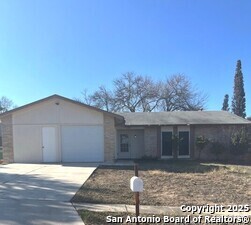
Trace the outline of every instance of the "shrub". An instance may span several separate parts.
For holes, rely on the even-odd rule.
[[[231,148],[230,148],[232,153],[238,155],[244,154],[248,149],[248,140],[247,129],[243,128],[240,128],[242,129],[236,131],[232,133],[231,140]]]

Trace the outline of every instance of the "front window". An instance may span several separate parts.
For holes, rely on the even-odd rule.
[[[173,155],[173,149],[172,136],[172,132],[168,132],[170,131],[166,132],[162,132],[162,156],[172,157]]]
[[[179,156],[189,156],[189,132],[187,131],[179,131],[179,147],[178,145]]]

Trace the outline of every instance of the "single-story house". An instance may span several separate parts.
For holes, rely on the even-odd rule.
[[[3,150],[3,160],[6,162],[28,162],[32,163],[51,162],[103,162],[112,161],[116,159],[132,159],[145,157],[158,158],[195,158],[197,154],[195,142],[196,137],[204,135],[208,138],[215,139],[223,142],[229,140],[232,130],[245,126],[251,126],[251,121],[246,120],[228,112],[222,111],[198,111],[154,112],[118,113],[111,113],[58,95],[54,95],[26,105],[6,112],[0,115],[2,133],[0,137],[0,143]],[[181,141],[175,149],[172,142],[175,134]],[[210,157],[205,154],[202,158]]]

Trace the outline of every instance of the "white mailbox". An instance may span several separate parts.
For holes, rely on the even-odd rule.
[[[133,192],[143,192],[143,182],[141,178],[134,176],[130,179],[130,187]]]

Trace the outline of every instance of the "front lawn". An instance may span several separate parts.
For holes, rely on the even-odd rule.
[[[194,205],[221,204],[225,205],[230,204],[250,204],[251,200],[251,166],[224,165],[220,164],[200,163],[186,160],[182,161],[139,162],[139,176],[144,180],[144,192],[140,194],[140,204],[148,205],[180,206],[184,204]],[[100,166],[87,181],[76,194],[72,200],[74,202],[96,203],[109,204],[134,204],[134,196],[129,187],[130,178],[134,175],[133,167],[109,166]]]

